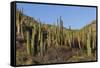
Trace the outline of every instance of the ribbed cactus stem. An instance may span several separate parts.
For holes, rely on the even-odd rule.
[[[27,30],[26,34],[27,36],[26,40],[27,38],[27,43],[26,41],[27,45],[27,54],[30,55],[30,45],[29,36],[29,32]]]
[[[32,34],[31,45],[31,49],[32,55],[35,55],[34,48],[34,41],[35,31],[36,30],[32,29]]]
[[[57,32],[57,42],[59,46],[59,40],[60,42],[59,36],[60,32],[59,31],[59,23],[57,18],[57,30],[56,28]]]
[[[16,24],[17,28],[17,32],[19,35],[20,31],[20,27],[19,20],[17,20],[17,26]]]
[[[71,34],[71,26],[69,26],[69,44],[71,48],[71,46],[72,37]]]
[[[21,10],[20,19],[21,17],[20,26],[20,32],[23,37],[23,30],[22,26],[23,20],[23,7]]]
[[[21,22],[20,26],[21,32],[20,30],[21,33],[22,38],[23,36],[23,32],[22,21]]]
[[[50,38],[50,30],[48,29],[47,41],[48,48],[49,46],[50,48],[50,41],[51,43]]]
[[[40,53],[42,57],[43,55],[43,35],[41,33],[40,45]]]
[[[91,33],[87,34],[87,55],[90,56],[91,56],[91,49],[90,38],[90,34]]]
[[[80,37],[80,33],[79,31],[79,36],[77,33],[78,37],[77,36],[78,40],[79,49],[81,49],[81,46],[80,41],[81,41]]]
[[[39,39],[38,39],[40,42],[41,38],[41,23],[39,23]]]
[[[39,22],[39,28],[38,41],[40,42],[39,46],[40,44],[40,55],[43,56],[43,35],[41,29],[42,29],[41,26],[41,22]]]

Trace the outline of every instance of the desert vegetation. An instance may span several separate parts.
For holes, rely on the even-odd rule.
[[[44,23],[39,20],[40,19],[36,20],[35,18],[28,16],[22,13],[24,12],[22,11],[17,10],[16,13],[16,65],[23,65],[40,64],[58,63],[74,62],[89,61],[95,61],[96,59],[96,20],[94,20],[90,23],[92,24],[88,24],[78,30],[70,28],[72,26],[66,27],[63,26],[63,21],[61,15],[57,21],[53,23],[55,24],[42,24]]]

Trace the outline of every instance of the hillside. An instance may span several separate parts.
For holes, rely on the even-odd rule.
[[[23,14],[23,12],[17,11],[16,14],[16,47],[16,54],[17,58],[16,59],[17,65],[21,65],[36,64],[54,63],[68,62],[72,62],[89,61],[95,61],[96,59],[96,21],[91,22],[91,24],[88,24],[80,29],[81,30],[77,30],[71,29],[71,26],[70,26],[67,28],[63,27],[63,21],[61,16],[59,19],[60,20],[56,20],[58,21],[52,25],[50,24],[42,24],[44,23],[39,20],[36,20],[36,19]]]

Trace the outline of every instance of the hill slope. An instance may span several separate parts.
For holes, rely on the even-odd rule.
[[[41,24],[43,23],[39,20],[36,20],[36,19],[25,15],[18,11],[16,13],[16,46],[16,57],[17,55],[16,61],[17,65],[37,64],[52,63],[68,62],[72,62],[89,61],[95,61],[96,59],[96,26],[96,21],[94,21],[90,24],[88,24],[79,30],[72,30],[70,25],[69,28],[70,29],[63,27],[63,21],[61,17],[60,18],[58,22],[57,20],[57,24],[54,23],[53,25],[47,24]]]

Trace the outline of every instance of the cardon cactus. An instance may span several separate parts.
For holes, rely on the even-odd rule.
[[[90,56],[91,56],[91,41],[90,43],[91,39],[91,31],[89,31],[89,33],[87,35],[87,55]]]

